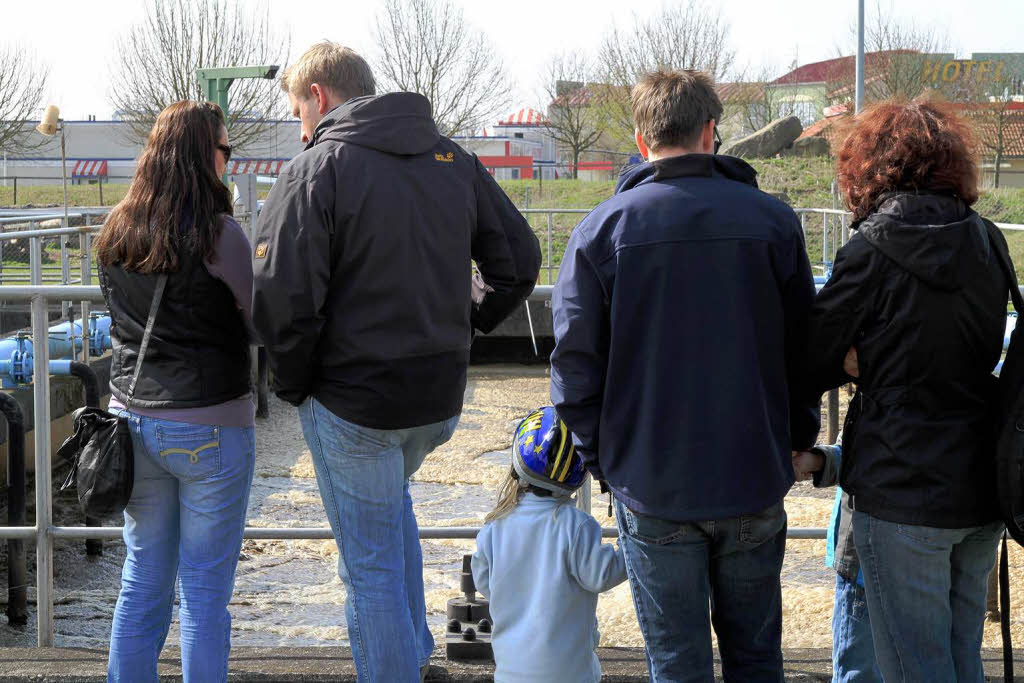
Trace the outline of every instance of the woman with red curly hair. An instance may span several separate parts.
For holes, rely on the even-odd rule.
[[[846,419],[839,478],[852,510],[853,538],[863,575],[878,666],[885,681],[984,681],[980,652],[985,610],[986,583],[1002,528],[996,503],[993,451],[987,428],[987,409],[994,387],[992,372],[1001,354],[1009,284],[999,268],[995,250],[1007,250],[1000,233],[970,208],[978,197],[978,173],[970,130],[948,104],[920,99],[907,103],[881,103],[858,115],[839,153],[837,175],[856,232],[837,255],[832,276],[815,300],[811,321],[809,371],[822,392],[853,380],[858,385]]]

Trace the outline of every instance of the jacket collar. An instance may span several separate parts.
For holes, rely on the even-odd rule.
[[[756,177],[757,171],[740,158],[725,155],[703,154],[687,154],[685,155],[669,157],[628,167],[621,173],[616,190],[616,194],[625,191],[643,183],[685,177],[719,177],[740,182],[757,187]]]

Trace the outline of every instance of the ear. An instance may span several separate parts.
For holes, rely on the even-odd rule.
[[[716,123],[714,119],[712,119],[707,122],[702,132],[701,141],[701,152],[705,154],[711,154],[714,149],[714,131]]]
[[[635,143],[641,155],[645,160],[649,160],[649,150],[644,140],[641,132],[636,127],[634,137]]]
[[[325,115],[331,108],[329,104],[329,97],[326,89],[319,84],[313,83],[310,87],[312,97],[316,100],[318,112],[321,116]]]

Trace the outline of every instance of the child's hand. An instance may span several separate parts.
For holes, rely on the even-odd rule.
[[[811,479],[814,473],[822,470],[824,466],[824,457],[819,453],[808,451],[794,451],[792,455],[792,464],[797,481],[805,481]]]
[[[843,370],[848,375],[855,378],[859,378],[859,363],[858,354],[856,348],[851,346],[846,355],[843,362]]]

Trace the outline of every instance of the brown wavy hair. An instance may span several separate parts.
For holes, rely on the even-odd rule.
[[[225,127],[225,117],[219,106],[211,102],[181,101],[168,106],[158,116],[139,159],[135,177],[124,199],[112,210],[96,240],[97,258],[102,265],[118,265],[127,270],[144,273],[173,272],[178,269],[180,249],[185,249],[206,261],[211,260],[222,225],[221,214],[232,214],[231,193],[216,174],[214,159],[221,129]]]
[[[839,151],[837,163],[837,179],[846,205],[858,221],[872,213],[882,193],[897,191],[946,193],[957,196],[970,206],[978,199],[978,170],[975,151],[975,140],[970,128],[949,103],[933,99],[919,98],[909,102],[889,101],[873,105],[854,118]]]

